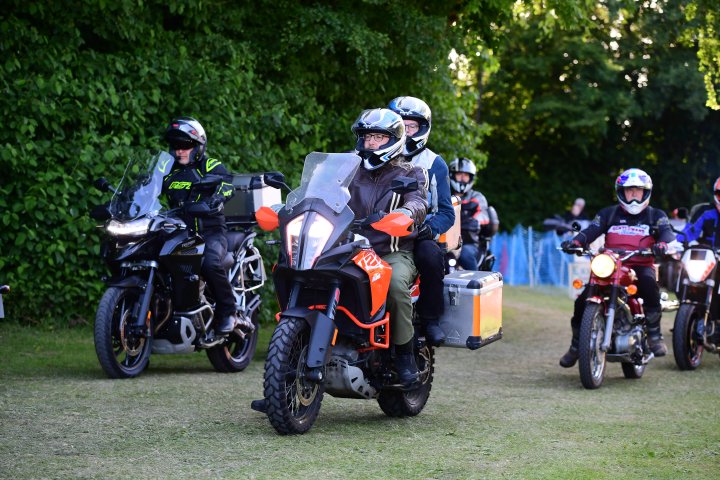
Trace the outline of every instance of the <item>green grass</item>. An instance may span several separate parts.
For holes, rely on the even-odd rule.
[[[97,364],[90,329],[49,331],[0,323],[0,478],[459,478],[615,479],[620,478],[716,478],[720,460],[720,358],[707,354],[697,372],[679,372],[671,355],[652,361],[641,380],[625,380],[618,364],[610,364],[604,385],[596,392],[582,389],[577,369],[561,369],[556,362],[569,343],[570,300],[561,292],[505,286],[504,291],[504,339],[475,352],[444,348],[437,350],[435,383],[427,407],[418,417],[403,419],[386,418],[374,401],[338,399],[326,395],[317,423],[307,435],[292,437],[277,436],[265,417],[249,409],[250,400],[262,396],[262,354],[241,374],[216,374],[203,353],[152,357],[150,369],[137,379],[107,380]],[[673,314],[664,314],[663,329],[670,345]],[[265,326],[259,349],[265,351],[271,328]]]

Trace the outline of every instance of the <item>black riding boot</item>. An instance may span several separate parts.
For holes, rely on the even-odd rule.
[[[419,373],[413,351],[413,340],[404,344],[395,346],[394,366],[397,373],[399,382],[404,389],[409,389],[415,386],[419,383]]]
[[[571,345],[569,349],[561,358],[559,362],[560,366],[567,368],[573,367],[576,363],[578,359],[579,329],[572,327],[572,334]]]
[[[648,337],[648,345],[655,357],[661,357],[667,355],[667,348],[664,342],[664,339],[661,333],[661,328],[660,324],[661,316],[661,311],[655,311],[651,312],[646,312],[646,317]]]

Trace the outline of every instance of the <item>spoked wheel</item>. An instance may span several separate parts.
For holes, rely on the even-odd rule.
[[[583,315],[580,331],[579,342],[579,368],[581,381],[584,387],[588,389],[596,389],[600,387],[604,379],[606,360],[605,352],[601,351],[601,346],[604,338],[605,330],[604,308],[598,304],[593,303],[586,305]]]
[[[697,340],[695,333],[697,329],[698,322],[704,322],[704,312],[694,305],[688,304],[683,304],[679,308],[675,319],[673,333],[673,350],[676,363],[680,370],[694,370],[700,365],[702,358],[704,348]]]
[[[207,354],[210,361],[216,371],[226,373],[240,372],[248,366],[252,359],[256,350],[259,334],[258,309],[253,312],[252,322],[255,327],[254,331],[245,335],[244,338],[235,330],[229,334],[228,339],[224,344],[213,347],[207,350]]]
[[[307,367],[306,363],[310,336],[310,328],[304,320],[283,317],[271,337],[267,359],[265,364],[264,395],[267,402],[267,415],[272,426],[281,434],[302,434],[309,430],[318,416],[324,392],[323,384],[306,380]]]
[[[378,398],[378,402],[382,410],[387,416],[394,417],[416,416],[421,412],[428,401],[432,385],[434,370],[434,350],[432,346],[425,345],[416,352],[416,361],[420,374],[420,384],[416,389],[408,391],[392,390],[382,390]]]
[[[109,287],[106,291],[100,301],[96,315],[94,331],[94,337],[96,353],[101,366],[108,376],[112,378],[124,378],[135,377],[145,369],[149,361],[151,351],[152,337],[128,338],[126,334],[126,327],[132,320],[132,313],[141,298],[141,290],[134,288]],[[146,330],[151,333],[152,329],[148,323]]]

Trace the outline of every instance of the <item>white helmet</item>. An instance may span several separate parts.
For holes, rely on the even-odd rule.
[[[421,152],[426,146],[431,128],[431,111],[429,107],[423,100],[409,96],[402,96],[394,99],[389,103],[388,108],[397,113],[405,120],[413,120],[418,122],[419,126],[419,130],[412,136],[407,136],[404,155],[411,157]]]
[[[363,160],[363,166],[368,170],[375,170],[391,160],[401,155],[404,147],[406,137],[404,124],[402,118],[390,109],[378,108],[363,111],[352,126],[353,133],[357,136],[356,151]],[[375,150],[366,149],[364,145],[364,138],[365,134],[384,134],[390,137],[388,141]]]
[[[653,184],[650,176],[644,171],[636,168],[632,168],[625,171],[618,176],[615,183],[616,193],[620,205],[631,215],[636,215],[640,213],[648,206],[652,191]],[[628,202],[625,195],[625,187],[636,187],[644,189],[642,197],[639,201],[634,199]]]

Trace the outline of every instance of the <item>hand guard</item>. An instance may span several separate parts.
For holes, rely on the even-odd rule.
[[[651,246],[652,251],[655,256],[663,256],[667,251],[668,247],[667,243],[663,242],[658,242]]]

